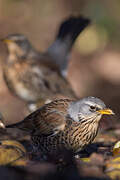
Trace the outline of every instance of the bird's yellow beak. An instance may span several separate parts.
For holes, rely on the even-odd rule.
[[[104,110],[99,110],[97,111],[101,114],[114,115],[114,112],[110,109],[102,109]]]
[[[11,43],[13,41],[9,39],[2,39],[1,41],[5,43]]]

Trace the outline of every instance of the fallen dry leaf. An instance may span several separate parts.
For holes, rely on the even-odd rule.
[[[0,141],[0,165],[7,165],[22,166],[26,165],[27,161],[26,155],[26,151],[22,144],[19,143],[19,142],[12,140],[2,140],[4,141]]]

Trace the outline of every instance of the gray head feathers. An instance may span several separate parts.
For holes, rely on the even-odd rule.
[[[10,40],[14,42],[23,49],[23,48],[26,49],[31,48],[31,45],[29,41],[26,37],[27,36],[25,36],[22,34],[11,34],[9,35],[5,38],[3,39],[7,39]]]
[[[96,114],[101,115],[97,113],[97,110],[102,109],[100,110],[105,109],[106,106],[103,101],[98,98],[94,97],[87,97],[85,98],[84,98],[78,101],[76,101],[72,103],[71,104],[69,107],[68,112],[70,116],[73,120],[78,121],[76,122],[81,121],[79,120],[84,118],[88,119],[86,118],[96,115],[94,116],[98,115]]]
[[[25,58],[23,57],[27,58],[28,57],[33,58],[31,57],[35,58],[34,57],[38,59],[39,58],[39,54],[33,47],[25,35],[21,34],[11,34],[1,40],[4,42],[6,42],[9,50],[9,53],[14,51],[17,55],[18,57]],[[14,47],[13,45],[14,43]],[[18,46],[19,48],[17,48]],[[19,49],[19,51],[17,50]]]

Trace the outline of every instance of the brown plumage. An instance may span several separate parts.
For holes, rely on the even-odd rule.
[[[67,97],[75,97],[75,96],[69,84],[59,73],[58,69],[47,65],[47,66],[43,63],[36,61],[36,62],[33,60],[30,61],[18,63],[17,62],[11,65],[5,65],[4,68],[4,78],[8,86],[14,94],[29,102],[34,102],[38,100],[46,100],[50,98],[54,97],[58,95],[62,95]]]
[[[45,105],[25,118],[22,122],[19,123],[6,126],[6,127],[11,128],[18,128],[22,130],[24,130],[30,133],[33,144],[39,151],[45,153],[43,154],[49,153],[53,153],[60,149],[65,148],[74,152],[77,152],[84,148],[87,145],[93,141],[97,134],[99,125],[99,122],[103,114],[113,114],[113,113],[110,109],[106,109],[106,107],[104,103],[100,99],[92,97],[88,97],[82,99],[78,101],[75,101],[67,99],[56,100],[50,103]]]
[[[54,42],[48,49],[45,53],[40,53],[35,50],[25,36],[18,34],[10,35],[2,40],[7,44],[9,55],[5,64],[3,70],[4,78],[8,86],[12,93],[16,95],[20,98],[28,102],[35,102],[39,100],[44,102],[49,99],[62,95],[62,97],[76,97],[72,90],[70,85],[66,79],[66,74],[69,56],[72,46],[75,40],[81,31],[90,24],[90,20],[81,16],[79,17],[71,17],[64,21],[61,25],[58,33],[56,38]]]

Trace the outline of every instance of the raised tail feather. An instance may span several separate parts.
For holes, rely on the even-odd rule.
[[[90,24],[90,20],[89,19],[82,16],[76,17],[71,16],[63,22],[60,26],[58,33],[54,42],[48,49],[48,53],[53,57],[56,62],[60,67],[62,69],[66,69],[67,65],[67,62],[68,56],[73,45],[78,35]]]
[[[65,41],[69,36],[70,41],[69,39],[69,48],[71,48],[73,44],[80,32],[81,32],[85,29],[83,28],[86,28],[90,22],[91,21],[87,18],[85,18],[81,16],[77,17],[71,17],[62,23],[59,30],[57,37],[57,39],[62,39],[60,40]]]

